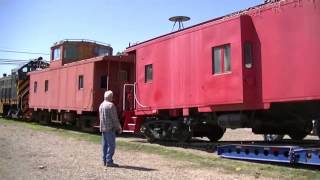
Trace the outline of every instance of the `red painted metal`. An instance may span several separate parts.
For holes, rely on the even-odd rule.
[[[195,110],[200,112],[250,110],[263,109],[269,109],[272,103],[279,102],[314,100],[320,100],[320,86],[315,82],[320,75],[318,68],[320,64],[320,53],[318,52],[320,39],[320,1],[300,0],[292,0],[266,4],[244,11],[212,20],[129,47],[126,51],[130,56],[102,56],[88,59],[84,58],[72,63],[62,63],[62,59],[51,62],[50,68],[30,73],[30,90],[29,106],[34,109],[64,111],[68,112],[73,111],[79,114],[86,112],[97,112],[99,106],[103,99],[103,94],[106,88],[101,88],[101,76],[108,75],[108,88],[114,92],[114,102],[122,119],[124,131],[138,132],[143,121],[143,117],[157,114],[165,110],[171,117],[188,116]],[[230,46],[231,71],[213,75],[213,48],[222,47],[226,45]],[[251,68],[245,67],[245,44],[251,44],[253,64]],[[145,66],[152,64],[153,72],[153,79],[145,83]],[[83,74],[84,80],[84,88],[79,90],[78,77]],[[121,80],[119,73],[127,71],[127,79]],[[49,90],[45,92],[44,88],[45,80],[49,80]],[[124,90],[124,84],[129,84],[132,88],[135,81],[135,88]],[[33,86],[36,80],[38,85],[36,93]],[[224,60],[223,49],[220,58]],[[84,53],[82,57],[86,57],[90,54]],[[225,61],[220,65],[223,69]]]
[[[101,88],[101,76],[108,75],[109,79],[109,89],[114,92],[114,102],[118,108],[119,115],[122,113],[122,88],[124,83],[132,83],[134,79],[133,61],[127,56],[105,56],[103,57],[98,57],[63,65],[60,67],[51,67],[45,70],[30,73],[30,97],[29,104],[30,108],[62,111],[76,111],[78,115],[84,112],[97,112],[100,104],[103,100],[103,94],[108,88]],[[120,70],[127,71],[127,80],[121,80],[119,76]],[[79,89],[78,77],[82,74],[84,81],[84,88]],[[45,80],[49,81],[48,91],[45,91]],[[37,91],[34,93],[34,84],[37,80]]]
[[[46,109],[50,110],[54,109],[59,110],[73,110],[81,112],[82,111],[93,111],[92,105],[93,105],[92,99],[93,93],[92,86],[93,88],[93,83],[94,61],[84,62],[72,64],[61,68],[49,68],[45,70],[36,72],[30,73],[30,89],[33,90],[34,81],[38,84],[36,92],[32,91],[30,93],[30,97],[29,104],[30,108]],[[78,89],[78,76],[83,74],[84,78],[84,86],[87,88]],[[45,80],[48,80],[48,91],[45,91]]]
[[[127,52],[134,55],[136,59],[137,99],[143,106],[137,105],[136,114],[145,115],[163,109],[183,109],[196,107],[202,112],[219,111],[228,111],[250,109],[266,109],[274,102],[310,100],[320,99],[320,86],[314,79],[320,76],[318,69],[320,62],[319,44],[320,40],[320,14],[319,1],[298,0],[300,1],[282,1],[257,7],[240,13],[210,21],[173,33],[150,40],[128,48]],[[212,74],[212,48],[227,44],[231,46],[231,72],[217,75]],[[252,43],[253,67],[248,69],[244,67],[244,46],[246,42]],[[153,81],[145,83],[145,67],[148,63],[153,65]]]
[[[123,131],[128,132],[139,133],[140,131],[141,123],[142,125],[143,121],[140,117],[135,116],[135,115],[134,111],[125,111],[124,114],[124,120],[123,127]]]

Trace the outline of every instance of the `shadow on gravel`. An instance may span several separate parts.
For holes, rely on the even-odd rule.
[[[157,169],[147,168],[143,167],[131,166],[123,165],[121,165],[118,167],[117,168],[129,169],[131,170],[144,171],[157,171]]]

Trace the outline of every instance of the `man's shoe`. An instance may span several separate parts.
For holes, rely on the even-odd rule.
[[[107,164],[107,167],[119,167],[119,165],[114,163],[110,164]]]

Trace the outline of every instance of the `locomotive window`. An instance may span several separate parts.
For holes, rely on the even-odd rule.
[[[81,89],[83,89],[84,85],[84,80],[83,75],[80,75],[78,79],[78,87],[79,91]]]
[[[34,93],[38,92],[37,91],[37,81],[35,81],[34,84]]]
[[[127,71],[123,70],[120,70],[119,73],[119,80],[122,81],[127,81],[128,77],[127,79]]]
[[[145,82],[151,82],[153,78],[153,69],[152,64],[148,64],[150,65],[145,65]]]
[[[28,68],[26,67],[25,66],[22,70],[22,72],[26,73],[27,71],[28,73]]]
[[[247,68],[251,68],[252,66],[252,47],[251,43],[247,42],[246,42],[244,46],[245,62],[245,67]]]
[[[53,56],[52,60],[56,60],[60,59],[60,47],[56,48],[54,48],[53,52]]]
[[[107,75],[103,75],[102,77],[101,75],[100,87],[104,89],[106,89],[108,85],[108,79]]]
[[[229,72],[231,71],[231,53],[230,44],[226,45],[212,48],[212,74],[217,74]]]
[[[67,45],[69,46],[65,46],[64,54],[64,58],[67,59],[77,59],[79,54],[78,52],[78,48],[76,46],[72,45]]]
[[[48,80],[45,80],[45,92],[49,91],[48,90],[48,84],[49,86],[48,82],[49,84]]]

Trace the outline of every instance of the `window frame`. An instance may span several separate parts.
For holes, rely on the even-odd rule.
[[[211,60],[212,66],[212,75],[216,75],[227,74],[232,73],[232,65],[231,48],[231,44],[225,44],[213,47],[212,48],[212,62]],[[219,61],[217,61],[216,57],[219,57]],[[218,66],[215,65],[218,64]],[[218,51],[218,55],[217,53]],[[217,68],[218,67],[220,68]]]
[[[152,83],[153,79],[153,64],[149,64],[145,65],[145,83]],[[148,73],[150,75],[148,72],[148,68],[151,68],[151,75],[149,78]]]

